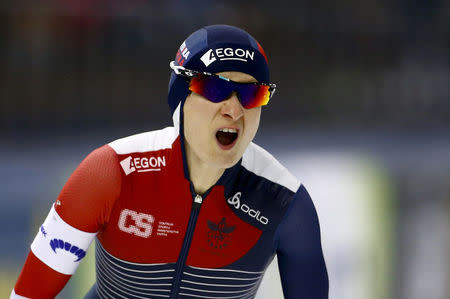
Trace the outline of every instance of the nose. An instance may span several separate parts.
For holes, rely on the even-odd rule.
[[[243,109],[244,109],[238,99],[236,92],[233,92],[229,98],[227,100],[223,101],[223,106],[222,104],[221,111],[222,115],[235,121],[242,117],[244,113]]]

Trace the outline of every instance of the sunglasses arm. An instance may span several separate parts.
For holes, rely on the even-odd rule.
[[[184,77],[191,78],[199,74],[200,72],[195,71],[187,69],[181,66],[177,66],[174,61],[171,61],[169,64],[170,68],[174,71],[176,75],[180,75]]]

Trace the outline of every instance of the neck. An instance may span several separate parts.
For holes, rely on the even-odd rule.
[[[189,171],[190,179],[194,187],[195,193],[202,195],[217,182],[222,175],[224,173],[225,169],[212,166],[204,161],[201,160],[197,155],[187,148],[186,149],[186,157]]]

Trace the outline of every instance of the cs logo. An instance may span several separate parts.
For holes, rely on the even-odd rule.
[[[151,236],[152,230],[152,226],[154,221],[154,217],[152,215],[141,213],[127,209],[123,209],[121,213],[119,219],[118,225],[119,229],[127,233],[133,234],[140,237],[146,238]]]

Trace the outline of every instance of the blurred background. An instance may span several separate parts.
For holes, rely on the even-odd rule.
[[[272,81],[278,84],[277,94],[263,110],[261,125],[255,141],[270,151],[302,181],[310,192],[319,214],[324,252],[330,278],[330,299],[393,299],[450,298],[450,92],[449,88],[450,2],[445,0],[287,1],[196,1],[42,0],[38,1],[2,1],[0,5],[0,187],[0,298],[8,298],[29,250],[29,246],[67,178],[90,151],[120,137],[171,125],[171,116],[166,101],[169,72],[168,64],[187,35],[206,24],[224,23],[244,28],[262,44],[269,58]],[[92,251],[58,298],[81,298],[94,280]],[[257,298],[281,298],[276,268],[271,265]]]

